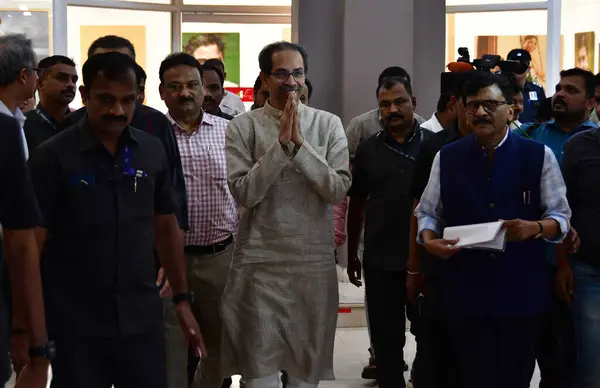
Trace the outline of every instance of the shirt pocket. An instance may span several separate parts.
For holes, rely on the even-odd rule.
[[[228,173],[226,156],[224,146],[211,146],[209,149],[207,146],[207,163],[209,170],[210,175],[213,180],[222,181],[227,180],[227,173]]]
[[[123,176],[119,183],[120,187],[120,198],[122,201],[123,210],[131,215],[133,219],[139,220],[142,219],[153,219],[155,212],[154,204],[155,200],[155,182],[153,176],[149,175],[144,177]]]

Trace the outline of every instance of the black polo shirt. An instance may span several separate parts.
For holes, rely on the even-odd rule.
[[[406,270],[408,250],[410,219],[413,202],[409,189],[413,178],[418,153],[423,142],[431,136],[431,132],[420,127],[416,121],[413,130],[404,144],[400,144],[384,130],[377,133],[366,140],[358,147],[353,164],[353,181],[347,196],[367,199],[366,207],[364,243],[364,265],[373,268],[387,270]]]
[[[219,108],[219,112],[217,116],[218,116],[226,120],[230,121],[235,117],[224,112],[220,109]]]
[[[419,201],[427,185],[435,156],[440,151],[444,145],[451,143],[462,138],[457,129],[451,128],[453,129],[445,129],[434,134],[429,139],[424,142],[418,155],[415,173],[411,186],[411,194],[413,198]]]
[[[31,153],[42,143],[60,132],[61,126],[43,107],[40,102],[36,108],[30,111],[25,114],[26,120],[23,128],[27,142],[28,148]]]
[[[572,212],[571,224],[578,231],[581,241],[581,246],[574,258],[600,268],[600,265],[600,148],[600,129],[591,129],[575,135],[567,141],[564,147],[562,162],[562,172],[567,188],[567,196]]]
[[[166,153],[166,157],[169,165],[172,182],[174,188],[177,207],[176,215],[181,229],[188,230],[187,194],[178,145],[170,122],[164,114],[157,110],[142,104],[138,100],[135,110],[131,126],[155,136],[160,140]],[[86,116],[86,108],[82,107],[65,118],[61,125],[62,128],[67,128],[80,122]]]
[[[444,146],[462,138],[462,136],[456,128],[450,128],[438,132],[432,135],[430,139],[426,140],[423,144],[417,159],[416,169],[411,186],[411,195],[413,200],[420,200],[421,197],[428,183],[435,156]],[[432,256],[424,250],[421,258],[420,267],[420,271],[428,276],[438,275],[440,270],[439,265],[435,265],[439,259]]]
[[[158,294],[154,261],[154,219],[156,214],[172,214],[175,209],[169,166],[161,143],[155,137],[129,126],[122,134],[120,148],[116,157],[110,154],[91,130],[84,119],[75,126],[65,130],[40,146],[30,160],[30,171],[48,235],[42,254],[42,273],[49,331],[106,337],[143,333],[157,327],[162,323],[162,303]],[[123,174],[129,168],[136,170],[141,177]],[[128,149],[130,154],[130,164],[123,161]]]

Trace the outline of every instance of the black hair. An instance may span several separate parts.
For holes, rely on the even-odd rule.
[[[382,83],[383,79],[389,77],[402,77],[408,80],[409,83],[411,83],[411,77],[407,71],[403,68],[398,66],[392,66],[383,70],[380,74],[378,78],[378,85]]]
[[[164,76],[165,72],[172,68],[179,66],[187,66],[197,68],[202,78],[203,72],[202,65],[191,55],[183,52],[179,52],[168,55],[162,62],[159,69],[159,78],[162,84],[164,81]]]
[[[136,71],[138,80],[140,84],[142,81],[143,80],[147,80],[147,75],[143,68],[139,65],[137,65]]]
[[[65,56],[59,55],[54,55],[45,58],[40,61],[37,67],[41,70],[46,70],[56,65],[61,64],[74,67],[76,66],[75,62],[70,58]]]
[[[552,97],[549,97],[541,101],[537,111],[536,118],[536,122],[539,123],[543,123],[552,119]]]
[[[437,104],[436,111],[439,113],[445,112],[447,108],[447,106],[451,99],[454,95],[445,93],[441,94]]]
[[[254,95],[257,95],[262,86],[262,80],[260,76],[261,75],[259,75],[256,80],[254,84]]]
[[[463,100],[466,104],[467,97],[477,95],[481,89],[489,87],[493,85],[497,85],[501,91],[503,96],[508,104],[512,104],[514,99],[515,91],[513,86],[505,75],[490,73],[479,71],[474,71],[468,78],[464,85],[463,92]]]
[[[583,78],[585,87],[585,93],[587,98],[591,98],[594,97],[596,85],[596,79],[593,73],[587,70],[579,68],[571,68],[573,69],[564,70],[560,72],[561,79],[567,77],[579,77]]]
[[[206,64],[202,65],[203,72],[210,71],[215,71],[220,81],[221,87],[223,87],[225,79],[223,71],[220,67],[213,65],[209,65],[208,66],[206,62],[204,63]]]
[[[138,73],[137,70],[138,66],[132,58],[124,54],[117,52],[110,52],[90,56],[84,64],[82,70],[83,82],[89,92],[99,73],[101,73],[107,79],[111,81],[123,81],[133,72],[135,76],[136,85],[139,85]]]
[[[402,84],[410,96],[412,97],[412,88],[410,82],[404,77],[391,76],[393,77],[387,77],[383,78],[381,82],[377,87],[376,92],[377,96],[382,88],[388,90],[394,87],[395,85]]]
[[[200,47],[204,47],[209,46],[216,45],[219,51],[224,55],[225,49],[225,44],[222,39],[218,34],[209,33],[207,34],[199,34],[191,38],[186,45],[184,49],[185,52],[191,55]]]
[[[600,73],[599,73],[595,75],[594,79],[595,83],[595,88],[600,87]]]
[[[207,66],[212,66],[217,67],[221,69],[221,72],[225,73],[225,66],[223,62],[219,59],[213,58],[214,59],[209,59],[204,62],[204,65]]]
[[[307,86],[308,92],[308,98],[310,101],[313,91],[313,87],[311,82],[307,77],[305,80],[305,85]]]
[[[280,41],[268,45],[263,48],[260,53],[258,58],[260,70],[264,73],[268,75],[272,72],[273,68],[273,55],[278,52],[290,50],[291,51],[296,51],[301,54],[303,60],[304,70],[306,74],[308,71],[308,55],[306,49],[301,45],[284,41]]]
[[[135,59],[136,55],[135,49],[132,43],[128,39],[121,37],[113,35],[107,35],[96,40],[91,44],[88,50],[88,58],[94,55],[95,51],[100,48],[116,50],[116,49],[127,48],[131,53],[133,58]]]

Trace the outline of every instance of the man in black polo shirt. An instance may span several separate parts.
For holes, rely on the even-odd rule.
[[[54,344],[47,341],[39,263],[39,255],[35,240],[34,227],[39,224],[40,216],[34,192],[26,169],[19,124],[16,119],[0,113],[0,222],[2,229],[4,254],[10,276],[16,303],[23,306],[28,318],[23,327],[13,329],[13,335],[26,337],[28,345],[32,347],[29,361],[21,373],[16,388],[25,387],[45,388],[49,361],[55,352]],[[12,372],[8,358],[8,347],[6,340],[2,338],[0,348],[0,385],[4,386],[10,377]],[[6,327],[7,314],[5,309],[1,313],[2,327]]]
[[[564,180],[567,187],[567,198],[573,213],[571,218],[572,226],[579,234],[581,244],[577,253],[571,256],[571,260],[561,260],[561,256],[568,256],[569,244],[559,245],[558,249],[563,249],[562,254],[557,253],[559,273],[564,271],[563,265],[573,267],[570,281],[558,278],[559,295],[570,303],[573,319],[577,357],[574,378],[574,387],[589,388],[600,386],[600,326],[598,316],[600,309],[600,241],[600,225],[598,221],[600,216],[600,145],[600,129],[596,128],[584,131],[571,137],[564,146],[561,165]],[[600,77],[596,77],[596,91],[600,86]],[[595,93],[598,100],[599,93]]]
[[[39,102],[36,108],[30,111],[25,116],[24,130],[29,150],[32,153],[36,147],[59,132],[60,124],[70,112],[69,107],[75,96],[75,90],[78,79],[75,63],[68,57],[57,55],[43,58],[38,64],[39,74],[38,86]]]
[[[147,106],[136,100],[134,115],[131,124],[133,127],[153,135],[157,137],[161,142],[166,152],[167,161],[169,165],[171,178],[174,186],[177,209],[176,213],[180,228],[184,230],[188,230],[187,202],[185,184],[179,151],[170,123],[164,114],[157,110]],[[99,38],[91,44],[88,50],[88,58],[96,54],[111,52],[119,52],[129,56],[135,60],[135,49],[131,42],[124,38],[110,35]],[[65,128],[77,124],[85,116],[86,110],[86,106],[70,114],[61,125]],[[142,84],[138,84],[138,98],[139,96],[139,88]],[[83,95],[81,100],[86,101]]]
[[[430,137],[431,132],[420,127],[413,114],[411,85],[405,77],[390,77],[382,80],[377,89],[377,96],[384,129],[362,143],[356,153],[353,165],[353,182],[348,195],[350,199],[348,218],[348,273],[351,281],[355,283],[361,277],[361,265],[357,255],[364,213],[366,217],[364,245],[364,269],[369,321],[372,341],[377,360],[377,380],[380,387],[405,387],[405,381],[397,371],[404,365],[403,350],[405,342],[406,267],[408,252],[409,218],[413,202],[408,189],[412,180],[417,156],[423,141]]]
[[[429,139],[424,142],[418,156],[414,176],[411,184],[410,193],[414,203],[410,217],[411,221],[410,234],[410,251],[408,265],[407,292],[409,301],[416,304],[420,294],[423,298],[420,303],[419,333],[417,339],[417,354],[414,369],[414,382],[417,387],[433,388],[452,387],[453,380],[448,372],[453,369],[449,367],[451,359],[445,356],[444,336],[437,308],[438,284],[440,273],[440,269],[435,258],[429,255],[417,242],[417,220],[413,213],[427,185],[435,156],[445,145],[460,139],[470,132],[466,119],[462,98],[462,86],[470,72],[454,73],[446,72],[441,75],[441,93],[448,96],[449,106],[456,112],[457,120],[451,125],[436,133]],[[425,287],[425,276],[427,280],[427,287]]]
[[[137,99],[136,63],[124,54],[113,52],[91,56],[83,67],[83,85],[81,90],[87,101],[87,115],[78,124],[63,131],[38,148],[30,161],[31,174],[44,220],[38,240],[43,249],[42,272],[49,330],[61,351],[53,362],[53,387],[138,387],[165,388],[164,331],[162,305],[155,280],[154,254],[155,248],[172,287],[178,317],[187,339],[198,352],[203,351],[202,338],[190,307],[193,297],[187,287],[182,235],[177,226],[170,172],[163,147],[156,138],[130,126]]]

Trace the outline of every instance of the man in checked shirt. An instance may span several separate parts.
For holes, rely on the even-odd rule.
[[[194,313],[205,338],[208,356],[202,360],[193,384],[194,388],[220,388],[225,377],[220,374],[220,349],[221,335],[220,302],[232,257],[233,245],[233,235],[237,227],[238,214],[236,204],[229,191],[227,184],[227,167],[224,147],[228,120],[204,112],[202,108],[205,92],[205,84],[202,67],[194,57],[184,53],[176,53],[167,57],[162,63],[159,71],[161,96],[169,110],[167,117],[172,123],[180,152],[186,185],[190,227],[184,239],[189,287],[196,299],[192,305]],[[171,299],[167,297],[170,290],[167,283],[160,294],[165,298],[165,317],[168,388],[181,388],[187,386],[188,349],[178,325]]]

